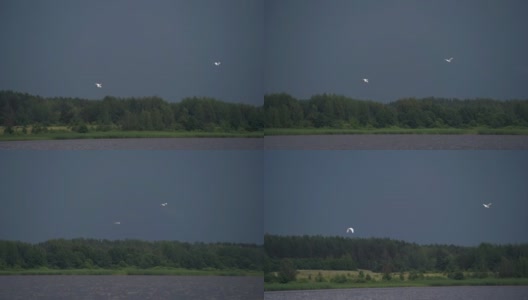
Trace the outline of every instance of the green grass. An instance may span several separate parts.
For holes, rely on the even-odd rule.
[[[408,279],[409,273],[404,273],[404,280],[399,279],[399,273],[392,273],[392,279],[388,281],[382,279],[382,274],[373,272],[367,270],[363,270],[365,277],[368,273],[372,278],[370,281],[358,280],[359,271],[341,271],[319,270],[299,270],[296,280],[285,284],[275,282],[271,283],[265,283],[264,286],[265,291],[303,290],[320,289],[364,288],[397,287],[416,287],[439,286],[475,286],[498,285],[528,285],[528,278],[497,278],[493,277],[483,278],[468,278],[461,280],[451,279],[440,273],[425,273],[423,278],[412,280]],[[346,276],[347,281],[343,283],[331,282],[332,276],[342,275]],[[320,272],[325,280],[322,282],[315,282],[315,276]],[[466,274],[466,278],[470,273]]]
[[[182,276],[263,276],[262,272],[243,270],[218,270],[214,269],[196,270],[179,268],[157,267],[145,269],[126,267],[127,268],[111,269],[104,269],[100,268],[88,269],[51,269],[47,268],[29,269],[18,269],[0,270],[0,275],[159,275]]]
[[[364,283],[345,283],[323,282],[291,282],[286,284],[276,283],[264,283],[264,291],[306,290],[319,289],[332,289],[355,288],[370,288],[393,287],[416,287],[439,286],[486,286],[509,285],[528,285],[528,278],[489,278],[487,279],[472,279],[456,280],[452,279],[432,280],[424,279],[412,281],[401,281],[398,279],[393,279],[390,281],[372,281]]]
[[[50,140],[73,139],[97,139],[108,138],[112,139],[127,138],[203,138],[207,137],[214,138],[263,138],[263,132],[215,132],[193,131],[120,131],[116,130],[110,131],[92,131],[85,133],[79,133],[60,129],[56,130],[50,130],[46,133],[28,134],[17,133],[12,135],[0,135],[0,141],[34,140]]]
[[[264,134],[269,136],[278,135],[325,135],[348,134],[451,134],[494,135],[528,135],[528,128],[509,127],[505,128],[425,128],[418,128],[414,129],[410,128],[404,128],[392,127],[390,128],[355,129],[314,128],[272,128],[264,130]]]

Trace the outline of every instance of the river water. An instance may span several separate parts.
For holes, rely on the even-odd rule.
[[[85,275],[49,275],[37,276],[25,275],[23,276],[0,276],[0,299],[7,299],[11,300],[44,299],[56,300],[65,299],[177,299],[185,300],[190,299],[234,299],[247,300],[263,298],[263,277],[195,276],[111,276],[99,275],[95,276]]]
[[[413,287],[391,288],[366,288],[301,291],[265,292],[264,296],[264,300],[325,300],[329,299],[336,300],[352,299],[363,300],[407,300],[411,299],[430,300],[507,300],[528,299],[528,286],[459,286],[457,287]]]
[[[357,135],[313,135],[291,136],[265,136],[264,150],[528,150],[528,136],[524,135],[438,135],[416,134],[377,134],[373,135],[367,134],[361,134]]]

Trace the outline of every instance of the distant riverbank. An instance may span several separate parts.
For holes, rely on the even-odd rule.
[[[158,267],[144,269],[129,267],[130,268],[108,269],[103,268],[85,269],[52,269],[48,268],[26,269],[8,269],[0,270],[0,276],[5,275],[159,275],[182,276],[263,276],[262,272],[248,270],[230,269],[221,270],[215,269],[202,269],[202,270],[178,268]]]
[[[287,283],[269,282],[265,282],[264,287],[265,291],[309,290],[322,289],[370,288],[395,287],[415,287],[448,286],[487,286],[510,285],[528,285],[528,278],[498,278],[490,276],[485,278],[473,278],[470,273],[466,273],[464,279],[456,279],[450,278],[440,273],[425,273],[418,278],[410,281],[408,272],[401,273],[402,279],[399,273],[393,273],[390,280],[383,280],[383,274],[363,270],[370,277],[369,280],[359,276],[357,271],[341,271],[319,270],[299,270],[296,280]]]
[[[432,135],[436,134],[443,135],[449,134],[450,135],[528,135],[528,128],[520,128],[516,127],[504,128],[434,128],[402,128],[392,127],[390,128],[355,129],[316,128],[275,128],[265,129],[265,135],[273,136],[284,135],[329,135],[380,134],[425,134]]]
[[[2,131],[5,129],[0,127],[0,141],[18,141],[51,140],[92,139],[122,139],[145,138],[262,138],[266,136],[282,136],[327,135],[427,135],[528,135],[528,128],[469,128],[465,129],[453,128],[420,128],[416,129],[402,128],[349,129],[317,128],[272,128],[254,132],[240,131],[227,132],[211,131],[126,131],[119,130],[103,131],[89,131],[85,133],[81,133],[69,130],[64,125],[51,129],[45,132],[33,133],[22,133],[21,128],[16,128],[15,133],[11,134],[6,134]]]
[[[111,139],[134,138],[263,138],[263,131],[249,132],[217,132],[195,131],[121,131],[117,130],[107,131],[91,131],[84,133],[80,133],[63,129],[59,130],[48,130],[50,131],[34,134],[24,134],[17,131],[15,134],[4,134],[0,135],[0,141],[15,141],[38,140],[55,140],[78,139]]]

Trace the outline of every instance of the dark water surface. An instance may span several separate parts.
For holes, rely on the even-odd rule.
[[[439,135],[417,134],[359,134],[357,135],[310,135],[288,136],[265,136],[264,150],[528,150],[528,136],[524,135]]]
[[[85,139],[63,140],[48,140],[26,141],[0,141],[0,150],[262,150],[263,144],[263,138],[129,138],[125,139]]]
[[[239,299],[244,300],[263,299],[263,277],[194,276],[108,276],[100,275],[96,276],[84,275],[80,276],[60,275],[54,275],[34,276],[29,275],[25,276],[0,276],[0,299],[95,299],[226,299]]]
[[[349,289],[327,290],[301,291],[267,292],[263,295],[265,300],[324,300],[328,299],[337,300],[348,299],[369,300],[373,299],[382,300],[407,300],[411,299],[430,300],[490,300],[494,299],[507,300],[528,299],[528,286],[462,286],[458,287],[414,287],[392,288],[365,288]]]

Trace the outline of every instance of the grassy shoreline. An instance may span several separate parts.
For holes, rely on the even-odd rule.
[[[158,267],[145,269],[135,268],[105,269],[100,268],[90,269],[51,269],[47,268],[29,269],[6,269],[0,270],[0,276],[23,275],[155,275],[178,276],[255,276],[259,277],[263,276],[263,272],[244,270],[220,270],[212,269],[198,270],[178,268]]]
[[[35,134],[23,134],[20,128],[16,128],[16,134],[3,134],[3,128],[0,128],[0,141],[16,141],[49,140],[84,139],[115,139],[138,138],[262,138],[266,136],[314,135],[347,135],[370,134],[420,134],[435,135],[439,134],[444,135],[528,135],[528,128],[468,128],[464,129],[456,128],[419,128],[415,129],[401,128],[348,129],[318,128],[270,128],[263,131],[249,132],[189,131],[123,131],[119,130],[103,131],[90,131],[86,133],[80,133],[72,131],[63,126],[54,126],[49,131]]]
[[[493,278],[475,279],[470,279],[459,280],[451,279],[425,279],[410,281],[402,281],[398,279],[394,279],[390,281],[380,281],[360,283],[344,283],[322,282],[292,282],[284,284],[278,283],[264,283],[264,291],[278,291],[301,290],[332,289],[363,288],[377,288],[400,287],[416,287],[461,286],[489,286],[512,285],[528,285],[528,278]]]
[[[77,139],[111,139],[134,138],[263,138],[263,132],[213,132],[191,131],[97,131],[85,133],[81,133],[64,131],[50,131],[45,133],[31,134],[0,135],[0,141],[17,141],[40,140],[54,140]]]
[[[362,129],[344,129],[322,128],[275,128],[265,129],[264,134],[268,136],[307,135],[343,135],[366,134],[426,134],[459,135],[528,135],[528,128],[518,128],[508,127],[506,128],[434,128],[418,128],[414,129],[410,128],[384,128]]]
[[[497,278],[490,274],[485,278],[477,278],[471,277],[471,273],[465,272],[465,278],[460,280],[449,278],[444,274],[440,273],[425,273],[419,278],[412,280],[409,279],[410,272],[402,273],[404,279],[400,279],[400,273],[391,273],[392,280],[382,280],[383,274],[374,272],[367,270],[362,270],[365,276],[370,276],[371,280],[360,279],[359,271],[316,270],[299,270],[297,274],[296,280],[287,283],[271,282],[264,282],[264,291],[314,290],[317,289],[339,289],[362,288],[412,287],[454,286],[487,286],[510,285],[528,285],[528,278]],[[316,280],[317,274],[322,274],[322,281]],[[338,282],[334,281],[335,278],[344,279]]]

